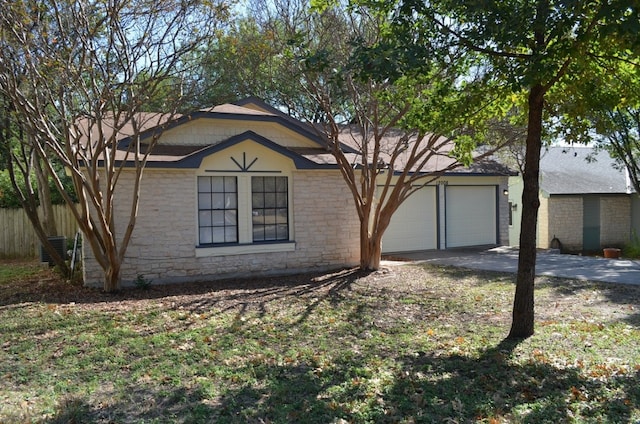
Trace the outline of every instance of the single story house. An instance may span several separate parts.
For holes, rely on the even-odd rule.
[[[156,283],[191,281],[253,275],[280,274],[353,266],[359,263],[359,224],[351,193],[324,141],[309,125],[295,119],[255,98],[249,98],[235,104],[226,104],[178,117],[169,123],[150,154],[142,181],[137,221],[122,269],[123,284],[131,283],[140,275]],[[401,206],[384,238],[384,251],[391,252],[506,243],[508,235],[507,173],[502,166],[483,164],[449,173],[433,184],[419,190]],[[85,285],[100,286],[104,277],[87,244],[83,243]],[[127,222],[129,204],[124,197],[116,212],[116,221]],[[123,133],[119,145],[124,149],[131,140]],[[141,134],[143,142],[155,129],[150,128]],[[352,156],[359,153],[345,145],[345,150]],[[129,183],[125,173],[120,185]]]
[[[607,247],[621,247],[628,243],[633,232],[640,228],[640,201],[633,188],[626,170],[620,168],[606,151],[600,150],[585,146],[552,146],[543,148],[540,163],[540,204],[537,233],[537,246],[544,249],[552,247],[559,241],[564,252],[595,252]],[[521,198],[523,186],[522,177],[510,177],[509,198],[511,213],[509,232],[510,245],[519,245],[521,210]]]

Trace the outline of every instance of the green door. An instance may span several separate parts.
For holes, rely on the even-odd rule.
[[[600,249],[600,198],[595,196],[583,196],[583,251],[595,251]]]

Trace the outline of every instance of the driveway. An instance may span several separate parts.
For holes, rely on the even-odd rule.
[[[603,282],[640,285],[640,261],[624,259],[610,259],[563,254],[542,251],[537,254],[536,269],[536,274],[540,275]],[[419,252],[402,253],[390,256],[413,261],[419,263],[432,263],[462,267],[472,269],[510,272],[517,273],[518,249],[509,247],[497,247],[486,249],[460,249],[423,251]]]

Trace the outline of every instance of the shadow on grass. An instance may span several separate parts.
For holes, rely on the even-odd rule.
[[[73,303],[77,304],[106,303],[131,300],[150,300],[183,295],[193,295],[229,292],[224,294],[225,299],[229,301],[253,296],[266,298],[296,294],[303,294],[332,286],[331,289],[334,294],[354,281],[369,274],[355,268],[322,272],[254,278],[240,278],[177,284],[153,285],[147,289],[128,287],[116,293],[106,293],[99,289],[84,287],[76,283],[70,283],[54,277],[32,281],[23,282],[12,286],[7,285],[0,288],[0,307],[32,302],[59,304]],[[198,309],[198,301],[193,301],[193,310]],[[201,307],[207,307],[204,301]]]
[[[610,302],[619,306],[625,317],[620,320],[640,328],[640,285],[634,285],[597,282],[574,279],[570,279],[542,276],[538,276],[535,285],[536,289],[550,289],[559,296],[569,296],[579,300],[579,295],[596,290]],[[513,284],[515,289],[516,276],[512,273],[494,271],[474,270],[453,266],[427,264],[421,265],[424,269],[439,273],[447,278],[461,280],[467,278],[475,278],[480,286],[497,282],[508,284]]]
[[[590,292],[596,291],[604,297],[608,303],[617,305],[620,307],[618,312],[624,313],[624,318],[620,319],[635,327],[640,327],[640,286],[635,285],[595,282],[554,278],[540,278],[541,282],[537,283],[537,287],[551,288],[555,293],[561,296],[569,296],[579,300],[581,294],[585,294],[588,296]]]
[[[222,388],[222,395],[210,400],[204,390],[175,387],[152,391],[131,387],[132,394],[122,401],[95,407],[77,399],[65,402],[47,423],[77,422],[143,422],[290,423],[294,422],[315,423],[337,422],[341,419],[351,423],[440,422],[471,422],[494,419],[530,423],[546,423],[576,421],[603,422],[630,422],[633,405],[640,404],[640,374],[612,377],[606,380],[587,379],[575,368],[556,368],[542,357],[531,363],[515,364],[510,357],[518,342],[504,341],[475,357],[418,352],[412,355],[398,356],[387,372],[380,373],[380,358],[365,352],[357,356],[345,355],[326,365],[300,363],[287,365],[252,364],[253,381]]]
[[[187,423],[209,423],[217,413],[216,407],[209,404],[205,394],[200,390],[181,387],[169,387],[158,390],[153,390],[137,387],[132,387],[125,400],[116,402],[106,399],[97,406],[89,404],[86,400],[78,397],[69,397],[64,399],[51,417],[39,421],[46,424],[117,423],[137,423],[141,422],[170,423],[180,422]],[[102,395],[107,397],[112,394],[106,393]]]

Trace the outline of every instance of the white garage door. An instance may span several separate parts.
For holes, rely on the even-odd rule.
[[[489,245],[497,243],[496,186],[447,186],[445,191],[446,225],[446,248],[469,246]]]
[[[437,249],[437,214],[436,191],[435,187],[425,187],[412,194],[398,209],[394,214],[383,238],[382,252],[396,252],[420,250]]]

